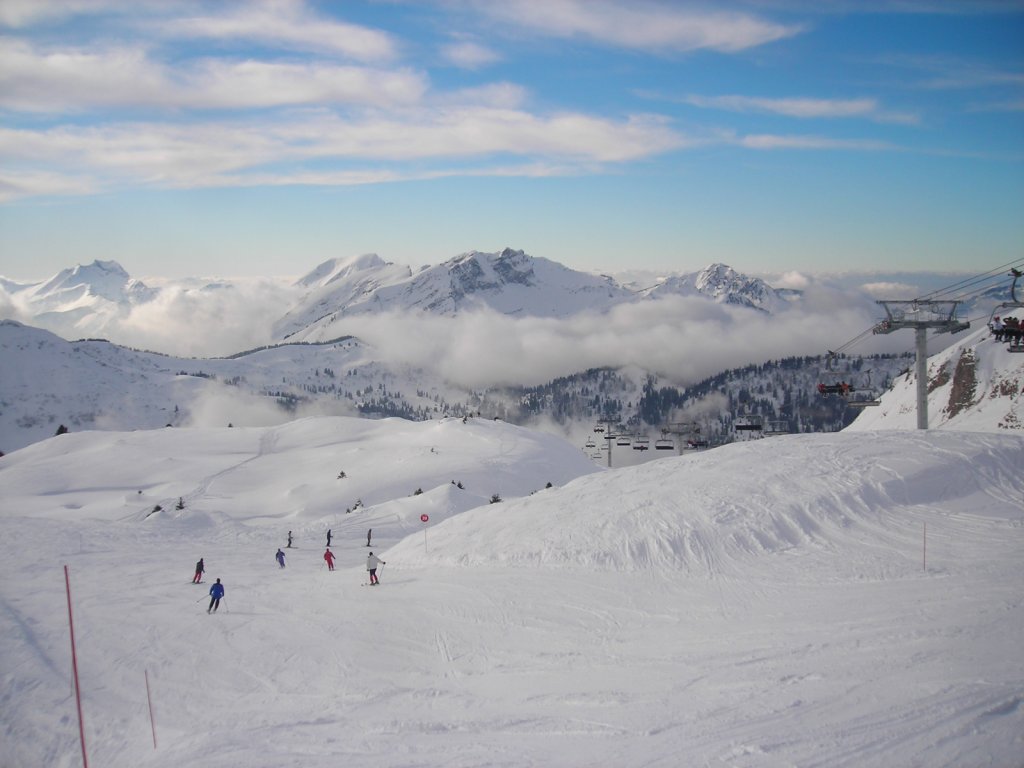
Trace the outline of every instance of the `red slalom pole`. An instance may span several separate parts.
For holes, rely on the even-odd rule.
[[[83,768],[88,768],[88,764],[84,730],[84,723],[82,711],[75,641],[74,636],[72,606],[68,565],[64,566],[68,607],[73,673],[75,685],[76,702],[80,731],[80,739],[83,761]]]

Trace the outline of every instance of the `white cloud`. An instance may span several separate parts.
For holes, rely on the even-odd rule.
[[[775,288],[784,288],[800,290],[805,289],[811,285],[811,278],[798,271],[789,271],[769,281]]]
[[[159,33],[169,37],[200,38],[253,41],[302,51],[328,53],[360,61],[377,62],[392,60],[398,56],[398,46],[393,36],[383,31],[359,25],[336,21],[312,12],[303,2],[272,0],[263,2],[249,2],[241,4],[224,13],[175,18],[161,22],[158,28]]]
[[[382,69],[314,62],[299,64],[250,60],[242,61],[207,59],[170,68],[152,59],[144,47],[112,47],[86,51],[68,48],[43,51],[23,41],[0,39],[0,106],[19,111],[62,112],[112,107],[179,109],[228,109],[312,105],[406,106],[420,102],[428,88],[427,78],[421,73],[406,68]]]
[[[918,124],[918,116],[906,113],[896,113],[882,109],[875,98],[847,99],[783,98],[769,98],[734,95],[712,96],[689,95],[682,100],[693,106],[739,112],[754,112],[778,114],[801,119],[816,118],[862,118],[887,123]]]
[[[716,11],[690,4],[628,0],[550,0],[540,3],[529,0],[508,0],[499,3],[482,0],[474,4],[481,12],[504,23],[526,28],[549,36],[567,38],[580,37],[613,46],[648,51],[688,51],[707,49],[730,53],[740,51],[797,35],[803,30],[801,26],[777,24],[746,13]]]
[[[503,109],[518,109],[526,102],[528,95],[528,89],[518,84],[507,82],[495,82],[476,87],[462,89],[445,94],[436,94],[432,95],[431,103],[439,107],[450,105],[455,107],[468,104]]]
[[[129,8],[133,10],[155,5],[151,0],[139,0],[130,4],[125,3],[121,0],[3,0],[0,4],[0,26],[17,29],[27,27],[42,21],[68,18],[79,15],[95,15],[123,11]]]
[[[911,299],[919,297],[923,292],[920,286],[905,283],[885,281],[887,282],[873,282],[864,284],[860,287],[864,292],[876,298],[893,299]]]
[[[0,171],[0,204],[25,197],[47,195],[84,195],[98,192],[98,186],[95,180],[61,173],[42,170],[18,170],[10,168]]]
[[[149,104],[164,97],[160,95],[168,84],[168,77],[161,67],[148,60],[146,52],[142,47],[122,47],[93,51],[66,48],[43,52],[23,41],[0,37],[0,106],[13,110],[36,111],[61,111],[116,104]]]
[[[429,369],[464,387],[541,384],[557,377],[590,368],[631,366],[654,371],[680,382],[693,382],[729,368],[786,356],[823,353],[870,328],[876,320],[873,306],[861,297],[821,289],[807,297],[803,308],[787,310],[766,323],[761,312],[716,304],[702,297],[675,297],[620,306],[607,315],[583,314],[566,319],[516,318],[485,311],[454,317],[392,314],[345,318],[345,330],[369,342],[384,359]],[[887,337],[874,337],[860,351],[906,347]]]
[[[735,143],[748,149],[767,150],[786,149],[817,150],[883,151],[897,149],[889,142],[874,140],[848,139],[836,139],[827,137],[810,135],[790,135],[752,134],[737,138]]]
[[[398,119],[370,117],[350,120],[323,113],[301,115],[284,122],[244,121],[182,124],[128,123],[100,126],[65,126],[43,130],[0,129],[0,158],[13,162],[62,163],[64,176],[80,175],[84,183],[98,186],[126,183],[181,187],[235,186],[256,183],[302,183],[303,176],[338,183],[360,183],[410,177],[381,168],[377,163],[412,159],[438,162],[471,159],[484,162],[500,157],[524,157],[532,174],[540,166],[622,162],[655,155],[683,145],[683,138],[661,119],[639,116],[620,122],[581,114],[562,114],[548,117],[517,110],[467,106],[459,109],[417,110]],[[339,161],[363,166],[311,172],[301,167],[305,160]],[[444,168],[415,170],[414,175],[446,175],[456,171]],[[503,175],[514,171],[515,166],[504,163],[494,170]],[[458,170],[467,174],[487,174],[485,167]],[[264,168],[272,163],[281,166],[271,173]]]
[[[469,41],[460,41],[442,47],[441,54],[444,60],[457,67],[473,70],[479,69],[499,61],[501,57],[493,48]]]
[[[295,296],[295,290],[272,280],[262,281],[257,280],[227,288],[208,290],[165,287],[154,301],[134,307],[127,316],[113,321],[105,332],[122,344],[186,357],[195,356],[207,357],[231,354],[265,345],[271,337],[271,327],[274,321],[286,312]]]
[[[190,427],[224,427],[230,425],[237,428],[274,426],[290,422],[296,419],[313,416],[359,416],[358,411],[342,401],[324,401],[301,406],[294,412],[280,407],[274,399],[249,394],[236,387],[212,385],[203,389],[197,397],[189,403],[188,417],[183,426]]]

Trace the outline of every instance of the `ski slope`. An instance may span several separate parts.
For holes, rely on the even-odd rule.
[[[1024,570],[1024,438],[1001,434],[891,431],[779,437],[615,470],[598,470],[578,449],[553,437],[498,422],[449,420],[420,423],[324,418],[267,428],[67,434],[0,457],[0,509],[5,533],[0,561],[1,765],[71,767],[81,764],[70,662],[63,564],[70,569],[89,764],[109,766],[662,766],[1024,766]],[[226,601],[217,615],[205,614],[208,583],[219,576],[226,585]],[[379,587],[363,587],[369,549],[385,559]],[[291,529],[295,541],[282,571],[272,557]],[[338,570],[328,573],[321,559],[329,527]],[[158,740],[154,750],[146,695],[148,672]],[[194,562],[206,560],[206,585],[191,585]]]

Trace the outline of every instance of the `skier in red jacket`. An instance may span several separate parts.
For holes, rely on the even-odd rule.
[[[330,571],[334,571],[334,556],[328,548],[324,553],[323,557],[327,564]]]

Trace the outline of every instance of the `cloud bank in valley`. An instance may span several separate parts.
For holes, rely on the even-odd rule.
[[[566,319],[517,318],[486,311],[452,317],[389,314],[346,318],[332,327],[359,337],[372,345],[382,359],[428,369],[456,384],[476,388],[512,385],[535,385],[590,368],[636,366],[685,385],[728,369],[788,356],[822,354],[865,332],[875,321],[869,302],[818,286],[808,291],[802,307],[792,307],[773,317],[751,309],[716,304],[704,298],[672,297],[618,306],[607,314],[583,313]],[[895,336],[867,338],[854,353],[906,350],[908,342]]]
[[[273,399],[249,394],[236,388],[211,387],[204,390],[189,406],[188,416],[182,425],[190,427],[202,427],[215,428],[230,425],[234,427],[260,427],[275,426],[301,418],[319,416],[358,416],[356,409],[343,400],[319,400],[301,404],[294,412],[281,408]]]
[[[718,304],[703,297],[672,296],[620,305],[606,313],[586,312],[563,319],[504,315],[484,309],[451,317],[417,313],[366,314],[343,317],[330,326],[331,338],[352,334],[369,345],[372,360],[423,369],[457,386],[475,388],[536,385],[592,368],[634,368],[655,373],[683,386],[731,368],[792,356],[824,354],[865,332],[877,321],[878,308],[865,292],[837,289],[803,276],[790,276],[790,284],[800,283],[802,297],[773,316],[739,306]],[[270,329],[300,298],[299,288],[279,281],[255,279],[197,286],[167,285],[155,300],[126,310],[77,318],[31,317],[15,295],[0,290],[0,310],[5,316],[47,328],[67,338],[104,337],[115,343],[182,357],[219,357],[280,342]],[[906,351],[913,341],[900,334],[876,337],[869,335],[848,351],[853,354]]]

